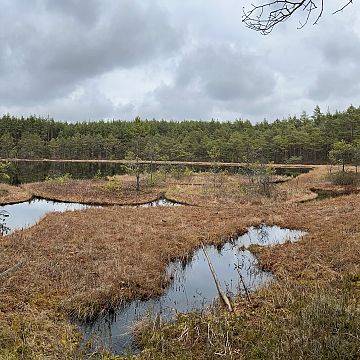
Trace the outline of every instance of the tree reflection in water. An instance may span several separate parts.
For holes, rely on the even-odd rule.
[[[0,236],[1,236],[5,235],[9,233],[10,229],[6,224],[6,220],[10,215],[7,211],[3,210],[0,210]]]

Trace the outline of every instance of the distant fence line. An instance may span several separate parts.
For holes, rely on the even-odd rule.
[[[135,160],[129,160],[121,159],[123,160],[93,159],[27,159],[9,158],[7,159],[0,159],[0,162],[19,162],[42,163],[85,163],[124,164],[122,165],[131,164],[139,164],[170,165],[199,166],[208,167],[240,167],[244,168],[257,164],[245,163],[219,162],[200,162],[178,161],[167,161]],[[322,165],[296,164],[271,164],[272,167],[278,168],[307,169],[311,169]]]

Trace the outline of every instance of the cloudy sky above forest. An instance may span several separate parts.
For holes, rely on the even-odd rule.
[[[327,0],[323,16],[316,26],[309,25],[298,31],[299,17],[280,25],[267,37],[244,27],[241,21],[243,6],[250,5],[250,1],[242,0],[2,0],[0,15],[0,112],[21,115],[35,114],[68,121],[107,119],[131,119],[138,115],[144,118],[162,118],[171,120],[202,119],[233,120],[237,118],[247,118],[253,122],[296,114],[304,110],[310,114],[317,103],[325,111],[345,108],[351,104],[360,106],[360,5],[356,2],[338,15],[331,14],[339,5],[339,0]]]

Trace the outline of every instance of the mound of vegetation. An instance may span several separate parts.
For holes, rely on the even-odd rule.
[[[339,172],[333,173],[329,175],[329,179],[330,181],[333,185],[350,186],[358,186],[360,183],[360,174],[351,171],[345,172],[346,171],[341,171]]]

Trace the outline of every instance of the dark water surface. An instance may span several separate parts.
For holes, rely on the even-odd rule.
[[[125,174],[127,170],[126,166],[122,164],[112,163],[90,163],[52,162],[30,162],[18,161],[12,163],[13,165],[10,171],[10,180],[11,184],[16,185],[32,182],[44,181],[46,178],[60,176],[66,174],[70,174],[73,179],[91,179],[97,176],[113,176],[119,174]],[[275,168],[276,174],[281,175],[295,176],[311,170],[307,168],[284,168]],[[251,173],[252,169],[243,167],[218,167],[217,170],[225,170],[231,173],[247,174]],[[185,166],[195,172],[208,171],[212,168],[208,166],[190,165],[192,166]],[[166,166],[167,172],[172,168],[185,169],[184,165],[174,165],[170,166]],[[149,165],[143,165],[143,171],[150,171]],[[153,165],[153,170],[162,166]]]
[[[98,319],[91,324],[84,324],[80,325],[85,337],[85,341],[92,339],[95,349],[106,349],[115,354],[120,354],[128,351],[137,352],[132,333],[132,329],[138,320],[149,314],[153,316],[159,315],[164,319],[171,320],[178,311],[184,313],[194,310],[200,310],[212,304],[219,296],[204,253],[201,249],[194,253],[193,257],[185,264],[181,262],[174,262],[169,265],[167,271],[168,275],[173,277],[173,281],[164,294],[160,297],[144,301],[135,300],[120,308],[113,314]],[[207,246],[206,251],[215,270],[222,287],[230,296],[244,292],[244,286],[240,280],[239,272],[248,291],[252,291],[268,283],[273,279],[273,275],[258,268],[256,259],[252,253],[245,248],[252,244],[267,245],[283,243],[287,241],[296,241],[306,233],[300,231],[280,228],[276,226],[263,226],[255,228],[249,228],[247,233],[221,247]]]

